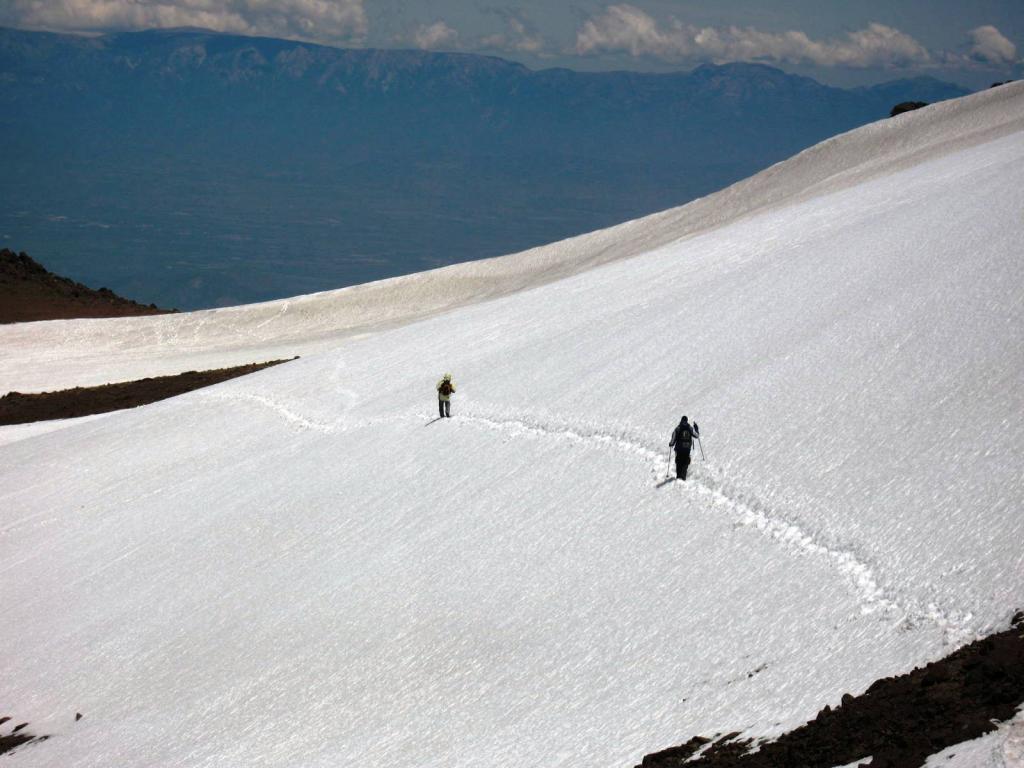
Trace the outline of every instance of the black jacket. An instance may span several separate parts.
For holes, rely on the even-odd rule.
[[[699,429],[696,423],[691,424],[686,421],[681,421],[674,431],[670,441],[670,446],[674,446],[678,450],[690,451],[692,447],[694,437],[699,437]]]

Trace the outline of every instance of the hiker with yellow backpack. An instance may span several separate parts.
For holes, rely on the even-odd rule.
[[[442,379],[438,383],[436,388],[438,393],[439,405],[439,418],[450,417],[450,400],[451,396],[456,390],[450,373],[445,373]]]

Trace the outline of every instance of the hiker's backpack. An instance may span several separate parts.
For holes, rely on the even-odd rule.
[[[681,448],[689,451],[692,447],[693,437],[692,429],[688,423],[682,423],[677,427],[676,434],[676,442],[675,444],[677,449]]]
[[[439,388],[440,393],[445,396],[449,396],[452,392],[452,386],[450,380],[443,380]]]

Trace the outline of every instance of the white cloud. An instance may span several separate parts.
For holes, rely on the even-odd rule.
[[[502,9],[490,9],[488,11],[501,17],[505,23],[506,31],[482,37],[465,38],[455,29],[442,20],[426,25],[422,25],[410,35],[400,35],[392,38],[397,44],[410,42],[418,48],[425,50],[438,50],[479,52],[498,51],[527,53],[542,56],[547,56],[545,42],[536,32],[530,24],[513,12]]]
[[[1018,59],[1016,46],[1001,33],[996,27],[988,25],[975,28],[968,33],[971,41],[970,58],[979,62],[998,66],[1014,64]]]
[[[411,40],[416,47],[425,50],[469,51],[474,52],[497,51],[509,51],[539,55],[545,55],[545,42],[526,23],[516,17],[507,17],[507,31],[478,38],[464,38],[443,20],[419,27],[410,37],[402,36],[393,39],[398,42]]]
[[[507,31],[484,37],[477,43],[476,47],[481,50],[511,51],[534,54],[542,54],[546,47],[544,40],[530,23],[512,11],[502,9],[492,11],[504,20]]]
[[[362,40],[368,30],[368,22],[362,0],[2,0],[6,6],[0,13],[0,20],[23,27],[65,31],[160,28],[192,26],[232,33],[302,39],[330,43]]]
[[[659,58],[668,58],[686,55],[682,49],[685,44],[685,40],[673,40],[670,35],[661,32],[653,18],[643,11],[631,5],[614,5],[608,7],[603,15],[586,20],[577,34],[576,52],[583,55],[607,51],[627,51],[634,56],[650,55]]]
[[[928,63],[931,59],[930,52],[910,36],[896,29],[875,22],[840,39],[815,41],[799,30],[777,33],[733,26],[721,28],[692,26],[675,19],[663,26],[643,10],[627,4],[609,5],[603,14],[587,20],[577,33],[575,51],[582,56],[610,52],[626,52],[635,57],[648,56],[668,61],[707,59],[715,61],[750,60],[795,63],[810,63],[823,66],[872,67],[901,66]]]
[[[457,48],[459,33],[442,20],[429,25],[422,25],[413,35],[413,41],[416,46],[423,50],[452,49]]]

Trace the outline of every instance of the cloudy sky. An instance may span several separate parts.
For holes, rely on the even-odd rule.
[[[593,0],[217,0],[0,0],[0,25],[34,29],[87,32],[165,27],[194,26],[245,34],[276,36],[347,47],[415,47],[432,50],[476,52],[497,55],[536,67],[563,66],[587,70],[621,68],[659,71],[688,69],[702,62],[758,61],[839,85],[855,85],[926,73],[976,88],[1024,74],[1024,0],[861,0],[857,3],[835,0],[631,0],[622,3]]]

